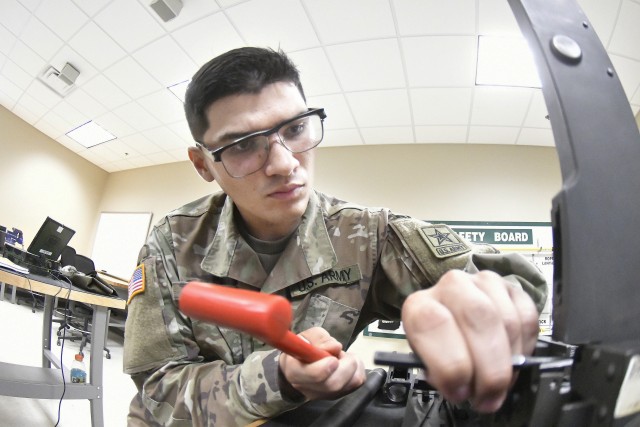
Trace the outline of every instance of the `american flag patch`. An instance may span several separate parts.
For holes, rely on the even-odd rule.
[[[141,293],[145,292],[145,277],[144,264],[141,264],[136,267],[130,280],[128,284],[128,299],[127,304],[129,304],[134,296]]]

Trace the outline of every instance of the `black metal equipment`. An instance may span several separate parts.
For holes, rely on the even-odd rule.
[[[567,400],[556,412],[549,425],[620,426],[640,423],[640,264],[634,258],[640,235],[640,172],[636,164],[640,158],[640,134],[620,81],[606,52],[586,16],[574,0],[508,0],[516,19],[534,54],[558,152],[563,180],[562,191],[553,199],[552,216],[554,247],[553,337],[556,341],[578,345],[569,381],[570,389]],[[538,414],[551,408],[542,404]]]
[[[496,414],[474,418],[472,422],[457,420],[452,425],[461,426],[640,427],[640,263],[635,259],[640,233],[640,134],[621,84],[605,50],[587,18],[574,0],[508,0],[520,27],[534,53],[562,170],[563,186],[552,202],[552,219],[554,246],[553,341],[539,341],[534,359],[547,361],[521,369],[517,382],[504,405]],[[409,355],[387,355],[379,357],[402,370],[416,361]],[[548,362],[547,357],[556,358],[558,363]]]

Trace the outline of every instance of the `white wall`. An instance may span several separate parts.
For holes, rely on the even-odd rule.
[[[98,217],[98,208],[108,177],[108,173],[77,155],[45,135],[4,108],[0,105],[0,225],[21,229],[24,233],[26,247],[30,242],[46,217],[51,217],[76,231],[70,243],[79,253],[90,254]]]
[[[316,159],[315,188],[352,202],[370,206],[382,206],[423,219],[497,221],[550,221],[551,198],[559,191],[561,183],[560,171],[555,149],[546,147],[480,145],[432,145],[367,146],[324,148],[318,149]],[[109,175],[100,206],[101,211],[150,211],[154,213],[153,222],[172,209],[208,193],[219,190],[218,184],[205,182],[197,174],[189,161],[114,173]]]

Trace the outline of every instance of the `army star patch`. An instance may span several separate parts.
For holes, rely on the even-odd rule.
[[[421,228],[420,233],[430,249],[437,258],[445,258],[470,251],[470,247],[454,232],[447,225],[441,224],[434,224]]]
[[[145,291],[145,275],[144,264],[141,264],[136,267],[128,284],[128,296],[127,305],[129,305],[133,297]]]

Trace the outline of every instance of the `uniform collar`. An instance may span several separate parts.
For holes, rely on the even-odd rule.
[[[201,265],[204,270],[218,277],[227,277],[260,289],[264,292],[271,293],[333,268],[338,261],[326,228],[322,208],[317,193],[312,190],[307,208],[297,229],[291,238],[280,259],[269,275],[264,271],[257,255],[240,235],[233,218],[236,211],[232,200],[227,195],[221,214],[215,236]]]

